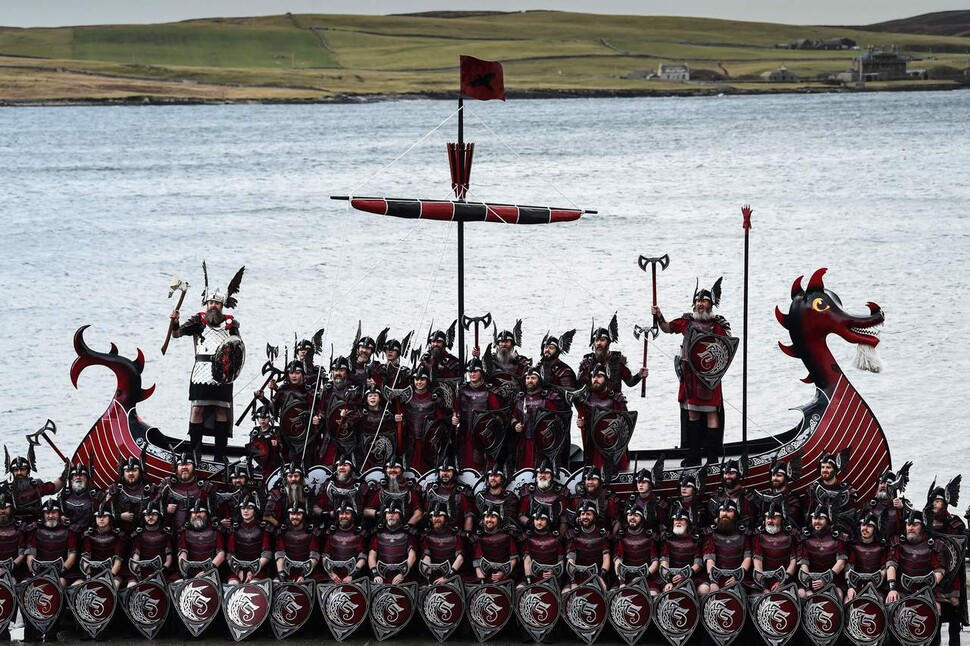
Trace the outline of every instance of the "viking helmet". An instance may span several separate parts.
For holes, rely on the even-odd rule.
[[[722,475],[729,473],[735,473],[741,476],[741,469],[739,460],[730,459],[725,462],[722,468]]]
[[[926,524],[924,513],[921,510],[912,509],[905,519],[906,524],[922,524],[925,528]]]
[[[485,369],[483,361],[480,358],[474,357],[466,362],[466,372],[470,373],[477,370],[485,373]]]
[[[555,470],[552,461],[547,457],[541,461],[539,466],[536,470],[537,473],[544,473],[555,474]]]
[[[880,517],[876,513],[869,512],[861,516],[859,520],[859,526],[866,525],[871,526],[875,528],[878,533],[881,527]]]
[[[594,515],[594,517],[598,515],[598,511],[596,503],[592,500],[586,499],[579,505],[576,511],[578,517],[582,512],[592,512]]]
[[[336,511],[338,517],[342,512],[347,512],[351,513],[352,517],[356,519],[357,515],[357,511],[349,501],[345,497],[341,502]]]
[[[294,359],[287,364],[286,369],[286,373],[296,373],[305,374],[306,371],[303,362],[298,359]]]
[[[781,517],[783,522],[787,521],[787,516],[785,506],[780,499],[776,499],[769,504],[764,514],[764,517]]]
[[[691,510],[676,502],[671,511],[670,516],[671,522],[678,520],[685,520],[692,524],[693,520]]]
[[[590,372],[590,379],[595,376],[602,376],[609,380],[611,375],[610,374],[610,370],[608,366],[601,363],[596,363],[592,368]]]
[[[72,465],[68,473],[68,478],[72,479],[77,476],[84,475],[89,481],[91,478],[90,467],[81,463],[77,463]]]
[[[721,294],[721,285],[723,277],[717,279],[711,289],[699,289],[696,284],[692,302],[696,303],[701,300],[709,300],[712,304],[713,307],[718,307],[720,302]],[[697,283],[699,285],[699,279]]]
[[[601,481],[603,480],[602,473],[599,468],[594,466],[591,466],[586,468],[584,475],[584,480],[590,480],[595,479]]]
[[[833,515],[831,507],[828,505],[819,505],[811,512],[810,517],[813,518],[826,518],[830,523],[833,519]]]
[[[648,482],[652,485],[655,485],[654,478],[653,474],[651,470],[647,468],[642,468],[636,473],[635,480],[637,482]]]
[[[437,468],[440,471],[444,471],[449,470],[458,472],[457,462],[449,450],[444,453],[439,461]]]
[[[234,464],[229,472],[229,478],[245,477],[247,481],[251,480],[251,475],[248,464],[246,460],[243,460]]]
[[[551,345],[555,346],[559,354],[568,354],[572,342],[577,329],[573,329],[564,333],[558,337],[549,335],[548,332],[543,339],[540,348],[540,353],[546,346]]]
[[[9,506],[14,507],[14,499],[12,493],[8,492],[0,492],[0,508],[4,508]]]
[[[351,364],[348,358],[344,356],[337,356],[331,363],[331,372],[334,372],[339,369],[344,369],[349,373],[352,369]]]
[[[734,512],[736,516],[739,514],[739,508],[737,502],[731,498],[724,498],[720,504],[717,509],[718,513],[722,511],[730,511]]]
[[[395,339],[390,339],[385,342],[383,349],[385,353],[389,351],[396,351],[401,354],[402,350],[402,344],[399,340]]]
[[[348,452],[340,453],[335,462],[335,466],[344,465],[349,465],[352,471],[354,471],[356,467],[352,453]]]
[[[394,467],[404,469],[404,462],[402,458],[392,451],[387,457],[383,466],[385,470]]]
[[[696,491],[699,487],[697,478],[696,474],[692,471],[686,471],[681,474],[679,481],[679,487],[692,487]]]
[[[200,513],[204,513],[208,516],[210,512],[206,503],[201,499],[195,499],[188,511],[191,514]]]
[[[645,514],[643,508],[636,505],[630,505],[626,511],[626,516],[637,515],[645,520]]]
[[[215,301],[224,305],[224,307],[231,309],[236,307],[237,303],[235,296],[238,292],[240,287],[242,278],[245,270],[245,266],[241,267],[232,278],[225,293],[217,288],[210,291],[206,261],[202,262],[204,278],[204,282],[202,294],[202,304],[205,305],[210,301]]]
[[[103,502],[96,507],[93,511],[93,517],[101,517],[106,516],[113,519],[113,513],[111,508],[108,503]]]
[[[595,328],[595,322],[592,322],[590,336],[590,347],[594,346],[597,339],[605,339],[610,343],[615,342],[618,338],[618,326],[617,315],[615,312],[608,327]]]
[[[423,379],[430,381],[431,377],[428,367],[424,363],[419,363],[412,372],[412,380]]]
[[[486,477],[494,475],[502,476],[504,482],[506,475],[505,471],[501,465],[496,461],[486,472]]]
[[[259,507],[258,501],[254,495],[248,494],[241,498],[237,506],[239,509],[246,508],[258,509]]]
[[[147,503],[143,511],[142,512],[142,516],[146,516],[151,514],[155,514],[161,517],[162,515],[161,502],[157,500],[154,500]]]
[[[311,340],[307,339],[302,339],[296,344],[295,349],[296,352],[303,350],[313,351],[315,348],[314,344]]]
[[[384,507],[381,515],[385,516],[390,513],[395,513],[403,515],[403,509],[401,501],[395,499],[388,502]]]
[[[45,512],[52,511],[56,511],[63,515],[64,511],[63,507],[59,498],[55,497],[51,497],[44,501],[41,507],[41,515]]]
[[[544,505],[538,505],[532,510],[531,517],[533,520],[538,519],[544,519],[548,521],[552,521],[551,520],[548,508]]]
[[[301,501],[295,501],[286,509],[287,516],[294,514],[301,514],[305,516],[307,512],[307,508],[305,503]]]
[[[285,466],[283,471],[284,475],[289,475],[294,473],[298,473],[302,476],[306,474],[301,464],[297,461],[291,461]]]
[[[449,513],[448,508],[446,504],[436,503],[430,510],[430,516],[444,516],[447,518],[449,517]]]

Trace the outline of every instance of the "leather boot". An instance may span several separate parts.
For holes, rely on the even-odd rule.
[[[701,464],[701,449],[704,432],[704,420],[689,420],[687,424],[687,446],[688,452],[687,457],[682,464],[682,466],[697,466]]]

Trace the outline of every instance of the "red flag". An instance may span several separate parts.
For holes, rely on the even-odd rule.
[[[481,60],[470,56],[461,55],[460,60],[460,91],[463,96],[479,100],[506,99],[504,84],[503,69],[501,63]]]

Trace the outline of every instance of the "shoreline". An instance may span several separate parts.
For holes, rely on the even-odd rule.
[[[13,99],[0,99],[0,107],[88,107],[92,106],[251,105],[255,104],[266,105],[365,104],[420,100],[454,101],[456,92],[415,92],[391,94],[341,94],[331,97],[314,98],[220,99],[204,99],[192,97],[165,97],[140,95],[118,98]],[[777,87],[758,89],[730,87],[701,87],[682,91],[660,90],[547,90],[507,91],[508,100],[632,98],[684,98],[730,96],[756,96],[790,94],[834,94],[900,92],[932,92],[966,90],[970,88],[970,84],[939,83],[926,85],[904,85],[897,87],[871,87],[862,89],[839,86],[802,86],[789,88]]]

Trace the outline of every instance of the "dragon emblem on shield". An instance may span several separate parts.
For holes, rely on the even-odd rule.
[[[487,592],[483,590],[473,596],[470,609],[471,611],[470,618],[482,625],[493,625],[501,622],[501,615],[503,608],[496,601],[501,595]]]
[[[551,604],[543,600],[543,595],[541,591],[532,590],[523,594],[519,601],[519,609],[521,619],[536,627],[543,627],[548,623]]]
[[[85,622],[92,623],[96,623],[103,619],[106,613],[106,603],[109,599],[100,595],[96,587],[85,587],[78,594],[75,601],[75,606],[79,619]]]
[[[615,625],[625,630],[636,631],[641,624],[643,606],[635,603],[636,594],[620,594],[615,599],[611,607],[611,617]]]
[[[705,605],[704,613],[705,617],[705,623],[709,626],[713,627],[717,626],[724,630],[731,630],[734,624],[736,611],[730,608],[726,599],[714,597],[712,596]]]
[[[448,601],[448,591],[438,588],[429,593],[425,598],[423,610],[426,617],[437,625],[444,627],[450,625],[454,618],[454,613],[456,604]]]
[[[782,600],[777,601],[767,596],[759,605],[756,620],[759,626],[765,634],[776,636],[783,636],[789,632],[789,618],[792,613],[785,611],[783,607],[784,604]]]
[[[578,627],[595,628],[599,620],[599,616],[597,610],[597,604],[589,600],[590,593],[584,594],[575,594],[571,595],[566,608],[566,613],[572,625]]]
[[[24,610],[33,618],[40,621],[47,620],[56,610],[54,603],[54,595],[45,591],[45,581],[36,581],[31,583],[24,593]]]
[[[875,637],[881,633],[875,612],[867,612],[865,604],[857,604],[850,609],[846,622],[846,632],[855,639],[866,641]]]
[[[397,594],[389,590],[384,590],[372,601],[372,617],[381,625],[388,628],[396,628],[403,614],[407,609],[399,603],[406,598],[401,595]]]
[[[292,591],[286,590],[278,594],[272,608],[272,616],[277,623],[288,624],[298,619],[299,616],[304,607],[299,601],[297,597]]]
[[[825,610],[828,603],[828,599],[822,599],[807,603],[805,607],[806,630],[818,635],[828,635],[836,629],[834,611]]]
[[[328,596],[325,608],[327,619],[341,625],[351,625],[357,613],[359,605],[353,602],[350,594],[341,588],[336,588]]]
[[[683,605],[684,598],[676,598],[672,596],[665,596],[657,608],[656,615],[657,621],[660,626],[673,632],[679,632],[688,628],[690,619],[690,608]]]
[[[915,640],[920,640],[928,635],[927,618],[919,612],[915,606],[905,604],[893,614],[893,619],[896,631],[899,635],[904,635],[908,634],[913,636]]]
[[[205,621],[211,612],[210,605],[214,599],[210,596],[206,596],[203,592],[211,587],[203,583],[193,583],[185,588],[179,598],[179,608],[182,615],[188,619],[194,621]]]
[[[238,624],[244,626],[248,625],[256,618],[261,606],[253,601],[262,595],[255,593],[251,593],[240,590],[231,595],[226,606],[226,613],[228,617],[233,617]]]
[[[136,623],[149,624],[160,618],[159,600],[153,597],[150,591],[145,591],[137,592],[132,598],[129,608],[133,619]]]

